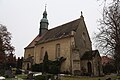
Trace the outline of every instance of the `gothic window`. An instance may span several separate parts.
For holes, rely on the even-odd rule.
[[[40,60],[42,60],[44,55],[44,47],[41,47],[40,58]]]
[[[56,53],[55,57],[57,58],[60,57],[60,44],[56,44]]]

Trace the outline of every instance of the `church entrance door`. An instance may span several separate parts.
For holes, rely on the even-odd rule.
[[[92,74],[92,67],[91,62],[89,62],[87,64],[89,76],[90,75]]]

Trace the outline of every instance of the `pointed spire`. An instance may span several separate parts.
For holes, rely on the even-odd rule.
[[[47,4],[45,4],[45,12],[46,10]]]
[[[47,4],[45,4],[45,10],[43,14],[43,18],[47,18],[47,14],[46,7]]]

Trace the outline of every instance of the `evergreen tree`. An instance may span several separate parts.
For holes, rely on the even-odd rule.
[[[11,33],[7,31],[7,29],[5,25],[4,27],[1,23],[0,26],[0,52],[4,53],[5,54],[9,54],[13,52],[14,50],[14,48],[11,44]]]
[[[46,50],[45,55],[43,61],[43,73],[47,73],[48,71],[49,65],[48,54]]]

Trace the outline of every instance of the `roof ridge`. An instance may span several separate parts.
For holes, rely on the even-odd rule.
[[[80,20],[80,18],[73,20],[65,23],[52,28],[47,31],[49,31],[59,27],[62,26],[69,24],[73,22],[77,22],[75,21]]]

